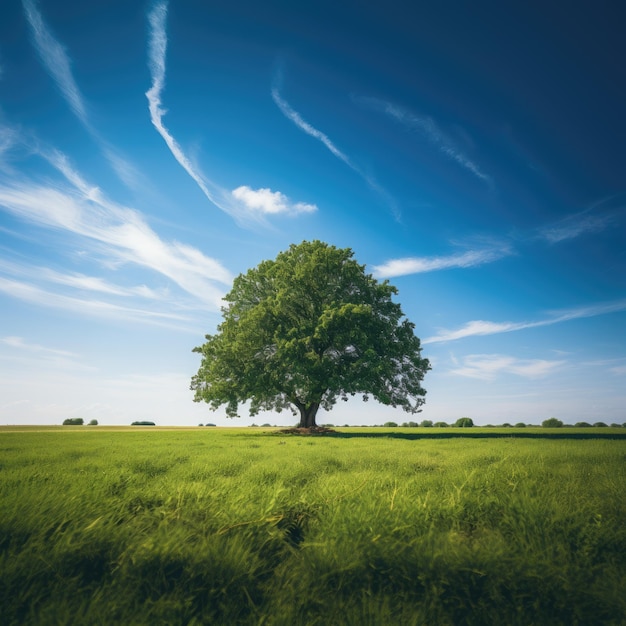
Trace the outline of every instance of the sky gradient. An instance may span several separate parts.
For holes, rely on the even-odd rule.
[[[548,3],[498,2],[236,2],[94,0],[80,6],[68,0],[8,0],[0,6],[0,424],[57,424],[72,416],[114,425],[149,419],[163,425],[293,423],[291,414],[247,416],[235,421],[194,402],[188,385],[200,362],[192,350],[219,324],[221,300],[238,274],[302,240],[317,239],[350,249],[371,274],[396,284],[404,312],[414,324],[433,369],[425,376],[426,403],[418,417],[357,399],[318,416],[318,423],[353,424],[472,418],[476,424],[535,423],[553,416],[566,422],[626,422],[626,43],[623,33],[625,13],[619,2]]]

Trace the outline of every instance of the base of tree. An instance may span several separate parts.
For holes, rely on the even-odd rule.
[[[280,434],[301,435],[307,436],[308,435],[317,435],[332,434],[338,432],[333,429],[327,427],[321,426],[316,426],[312,427],[295,427],[283,429],[276,431]]]

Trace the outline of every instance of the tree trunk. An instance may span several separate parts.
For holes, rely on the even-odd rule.
[[[316,427],[316,415],[319,408],[319,403],[313,403],[306,405],[298,403],[297,407],[300,412],[300,422],[298,426],[300,428],[312,428]]]

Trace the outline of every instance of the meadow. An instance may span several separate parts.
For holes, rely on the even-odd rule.
[[[153,624],[355,625],[578,625],[626,624],[626,438],[610,428],[570,432],[584,438],[549,439],[545,429],[523,429],[528,438],[511,437],[512,431],[472,429],[472,438],[458,437],[460,430],[446,429],[446,438],[423,438],[420,429],[345,429],[336,437],[282,435],[269,429],[227,428],[162,429],[83,427],[0,429],[0,621],[3,625],[44,624]]]

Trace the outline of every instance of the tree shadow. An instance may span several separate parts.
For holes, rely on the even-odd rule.
[[[613,432],[601,433],[561,432],[532,433],[518,432],[505,433],[501,432],[427,432],[412,433],[400,432],[396,433],[387,431],[379,433],[359,432],[343,432],[333,431],[317,435],[330,438],[390,438],[410,440],[439,439],[518,439],[577,440],[607,439],[612,440],[626,440],[626,433]]]

